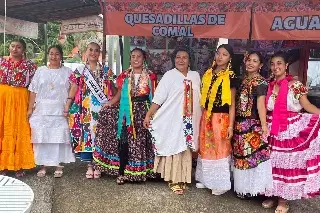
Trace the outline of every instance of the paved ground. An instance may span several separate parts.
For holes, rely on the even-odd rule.
[[[215,196],[211,195],[209,190],[199,189],[195,189],[194,183],[183,196],[174,195],[168,188],[165,182],[149,182],[142,184],[126,184],[122,186],[118,186],[112,178],[107,177],[103,177],[99,180],[86,180],[84,176],[86,169],[86,164],[77,163],[66,166],[64,176],[60,179],[53,179],[53,170],[49,170],[47,176],[43,178],[36,178],[36,170],[31,171],[22,180],[31,186],[35,194],[35,201],[33,207],[32,213],[130,213],[206,213],[271,213],[275,210],[266,210],[261,207],[260,200],[243,201],[236,198],[232,192],[219,196]],[[292,213],[316,213],[320,212],[320,198],[292,202],[290,206]]]

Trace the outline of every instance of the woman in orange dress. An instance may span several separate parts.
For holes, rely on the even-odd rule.
[[[231,189],[230,172],[230,165],[232,148],[231,145],[231,139],[233,135],[233,128],[235,117],[235,100],[237,81],[235,74],[231,69],[231,62],[233,55],[233,50],[231,46],[227,44],[218,46],[212,68],[208,69],[205,73],[202,80],[201,99],[201,106],[204,108],[200,124],[200,139],[199,154],[196,171],[197,188],[207,188],[212,190],[212,194],[216,195],[220,195]]]
[[[24,175],[23,169],[30,169],[35,166],[34,159],[33,150],[31,142],[30,129],[28,121],[27,108],[28,110],[29,94],[27,88],[37,68],[35,64],[30,61],[25,59],[26,43],[22,40],[13,40],[10,45],[10,55],[8,59],[0,58],[0,170],[1,174],[6,174],[8,170],[16,171],[16,176],[20,177]]]

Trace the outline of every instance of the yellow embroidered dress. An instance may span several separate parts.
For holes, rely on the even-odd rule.
[[[196,180],[205,187],[213,190],[222,191],[226,191],[231,189],[230,174],[230,160],[232,150],[231,145],[231,141],[226,139],[227,135],[227,129],[229,125],[229,107],[231,104],[231,88],[236,88],[237,83],[237,79],[233,71],[225,70],[215,73],[214,73],[212,69],[208,69],[204,75],[202,81],[201,100],[201,104],[204,109],[200,123],[199,154],[197,162],[196,176]]]

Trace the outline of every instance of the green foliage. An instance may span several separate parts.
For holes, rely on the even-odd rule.
[[[34,60],[34,61],[37,65],[39,67],[45,65],[44,60],[45,55],[44,51],[41,51]]]
[[[35,60],[38,66],[44,64],[45,51],[44,53],[45,47],[45,29],[44,24],[39,24],[39,37],[36,39],[27,38],[23,38],[18,36],[6,34],[6,45],[3,44],[3,40],[4,35],[2,33],[0,36],[0,56],[9,55],[9,45],[12,40],[22,38],[26,42],[27,46],[27,57]],[[75,46],[79,45],[80,49],[80,53],[85,50],[87,40],[98,40],[98,35],[94,32],[87,32],[85,33],[77,33],[67,36],[66,40],[62,46],[63,50],[65,56],[69,54]],[[60,30],[60,26],[59,22],[51,22],[47,24],[47,29],[48,47],[53,45],[60,44],[58,39]],[[66,59],[66,62],[80,62],[79,58],[74,59]]]

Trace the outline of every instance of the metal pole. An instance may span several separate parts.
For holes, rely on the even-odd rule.
[[[123,64],[124,58],[123,43],[123,37],[121,36],[119,36],[119,46],[120,50],[121,64],[122,69],[124,70],[124,62]]]
[[[102,57],[102,64],[105,65],[106,61],[106,35],[105,24],[106,20],[105,11],[105,3],[103,0],[102,5],[103,21],[103,42]],[[109,58],[108,60],[110,60]],[[109,66],[109,63],[108,64]]]
[[[130,37],[126,36],[122,37],[124,38],[124,42],[122,43],[124,43],[123,56],[123,69],[128,69],[130,65]]]
[[[114,36],[108,36],[108,41],[109,45],[108,50],[108,63],[109,67],[113,70],[114,58]]]
[[[45,45],[44,50],[45,53],[44,56],[45,54],[44,59],[44,63],[45,67],[47,64],[48,48],[48,34],[47,25],[45,22],[44,27],[44,35],[45,33],[44,38]]]
[[[119,39],[119,35],[117,39],[117,43],[116,47],[117,45],[116,52],[116,75],[122,74],[121,73],[122,66],[121,61],[121,55],[120,50]]]

